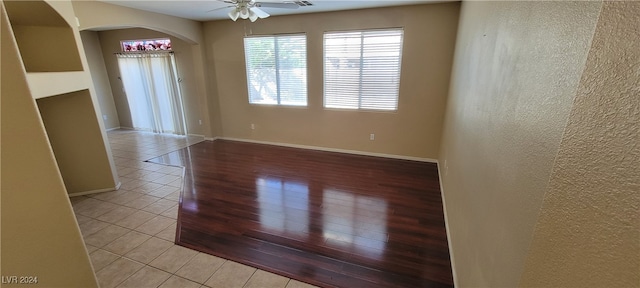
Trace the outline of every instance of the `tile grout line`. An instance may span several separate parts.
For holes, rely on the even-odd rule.
[[[245,288],[246,286],[249,282],[251,278],[255,275],[258,270],[259,269],[255,269],[251,275],[252,276],[249,276],[245,283],[244,283],[242,287]]]
[[[172,138],[167,139],[155,134],[151,135],[133,131],[119,132],[121,131],[109,132],[110,142],[115,159],[117,171],[123,171],[121,178],[132,179],[127,182],[139,181],[129,186],[141,185],[120,190],[122,194],[133,193],[141,194],[140,196],[123,204],[112,202],[113,198],[121,195],[113,195],[102,199],[86,196],[82,200],[72,203],[74,207],[74,214],[95,222],[90,225],[106,225],[90,234],[82,234],[84,239],[101,232],[108,227],[113,226],[127,230],[124,234],[119,236],[100,247],[92,245],[93,250],[90,255],[99,251],[108,253],[118,257],[94,272],[97,274],[119,260],[127,260],[142,266],[113,287],[119,287],[129,279],[147,267],[166,273],[170,276],[160,282],[157,287],[161,286],[173,277],[194,283],[203,287],[210,287],[206,284],[226,264],[235,262],[181,246],[159,236],[173,225],[177,225],[177,217],[166,216],[178,212],[180,199],[175,199],[175,191],[159,197],[151,193],[162,189],[175,190],[180,194],[180,188],[184,181],[183,174],[172,170],[173,166],[164,165],[145,161],[189,146],[202,141],[195,141],[185,138],[180,139]],[[199,254],[207,255],[225,260],[201,282],[175,274],[194,261]],[[150,264],[166,253],[173,247],[181,247],[197,252],[172,273]],[[154,257],[146,264],[125,256],[152,239],[172,243],[169,247]],[[132,232],[136,232],[148,238],[121,254],[104,249]],[[144,212],[154,215],[133,228],[123,226],[118,223],[139,212]],[[155,219],[164,219],[168,219],[169,225],[152,234],[136,230]],[[130,209],[135,211],[121,219],[113,220],[103,216],[123,208]],[[146,196],[158,198],[140,208],[130,207],[125,204]],[[149,207],[163,200],[168,202],[163,202],[168,208],[155,212]],[[84,214],[102,205],[106,205],[105,212],[90,216]],[[244,280],[243,287],[247,286],[260,269],[248,266],[254,269],[250,276]],[[91,199],[97,202],[93,203],[86,203],[87,208],[82,208],[81,203]],[[287,287],[291,282],[291,278],[285,277],[286,281],[283,288]],[[158,179],[165,179],[168,177],[177,179],[171,181]],[[80,214],[76,212],[76,206],[80,206]],[[155,187],[147,191],[145,186]],[[174,182],[180,182],[180,186],[176,187]],[[109,220],[96,219],[102,217]],[[154,178],[150,181],[146,179]],[[162,208],[162,204],[157,204]],[[154,182],[160,181],[165,183]],[[152,135],[153,139],[149,139]]]

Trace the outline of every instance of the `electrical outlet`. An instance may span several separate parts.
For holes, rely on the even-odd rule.
[[[446,177],[448,174],[448,166],[446,158],[444,161],[444,173]]]
[[[255,124],[252,123],[251,125],[251,129],[254,130],[255,130]]]
[[[202,120],[199,120],[199,125],[202,125]]]
[[[371,133],[370,135],[370,139],[371,141],[375,140],[375,134]]]
[[[104,121],[108,120],[108,115],[103,115],[103,120],[106,120]]]

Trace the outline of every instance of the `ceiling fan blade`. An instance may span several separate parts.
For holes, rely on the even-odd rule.
[[[229,8],[234,7],[236,6],[232,5],[229,5],[227,6],[221,7],[206,11],[208,14],[208,12],[212,12],[215,11]]]
[[[300,6],[294,3],[287,3],[267,2],[256,2],[254,6],[255,7],[277,8],[292,9],[298,9],[299,7]]]
[[[262,18],[266,18],[270,16],[268,13],[262,10],[257,7],[253,7],[249,9],[255,13],[257,17]]]

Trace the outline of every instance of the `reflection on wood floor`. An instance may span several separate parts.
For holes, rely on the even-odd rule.
[[[451,287],[453,283],[436,164],[428,163],[308,150],[221,140],[202,142],[151,160],[153,162],[186,167],[183,191],[179,210],[176,240],[178,244],[316,285],[330,287]]]

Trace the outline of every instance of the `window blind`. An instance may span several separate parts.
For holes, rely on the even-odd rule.
[[[306,35],[302,34],[294,35],[258,36],[248,37],[244,39],[249,102],[253,104],[262,104],[307,106],[307,74],[306,51]]]
[[[397,110],[403,35],[403,29],[393,29],[391,30],[378,30],[339,32],[328,32],[324,34],[324,106],[328,108],[385,110]]]

